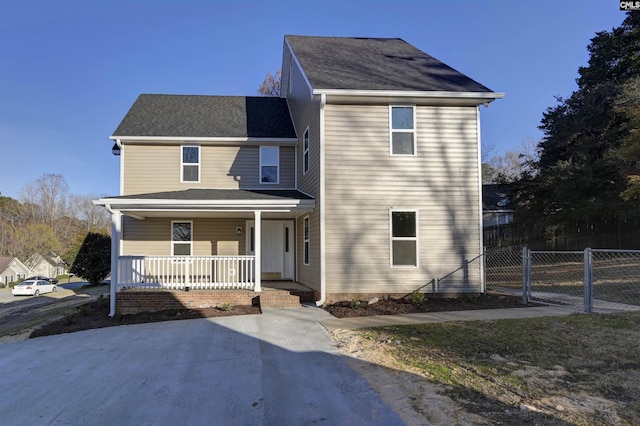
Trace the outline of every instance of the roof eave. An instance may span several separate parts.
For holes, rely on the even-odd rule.
[[[393,90],[363,90],[341,89],[313,89],[313,95],[342,96],[383,97],[403,97],[426,98],[441,98],[464,99],[481,99],[487,101],[492,101],[496,99],[500,99],[504,97],[506,93],[498,92],[469,92],[447,91],[415,91]]]
[[[194,142],[232,142],[236,143],[249,142],[260,142],[297,143],[297,138],[291,137],[208,137],[186,136],[127,136],[114,134],[109,138],[115,141],[119,140],[123,141],[140,142]]]

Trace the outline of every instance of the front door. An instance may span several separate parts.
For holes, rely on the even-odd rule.
[[[266,280],[294,280],[294,252],[293,241],[294,243],[293,221],[288,221],[278,220],[276,221],[266,220],[261,222],[261,279]],[[248,221],[247,226],[248,231],[246,237],[247,254],[254,255],[254,238],[255,234],[254,221]]]

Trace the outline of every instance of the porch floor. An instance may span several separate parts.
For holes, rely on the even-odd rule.
[[[270,280],[262,280],[261,285],[262,289],[273,290],[279,290],[304,291],[313,292],[313,290],[306,286],[302,284],[292,281]]]

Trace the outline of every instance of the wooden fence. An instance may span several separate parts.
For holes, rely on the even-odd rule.
[[[484,244],[486,249],[502,251],[520,250],[524,245],[533,250],[582,250],[587,247],[597,248],[634,249],[640,249],[640,216],[635,217],[618,217],[584,220],[577,220],[573,223],[552,228],[548,228],[540,224],[513,224],[493,226],[484,228]]]

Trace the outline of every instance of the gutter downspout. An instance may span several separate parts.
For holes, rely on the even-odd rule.
[[[320,133],[319,148],[320,186],[319,190],[320,196],[320,279],[320,300],[316,301],[316,306],[322,306],[326,300],[326,266],[325,243],[325,168],[325,116],[326,94],[320,94]]]
[[[483,191],[482,164],[481,139],[480,108],[479,104],[476,108],[477,143],[478,147],[478,175],[479,185],[478,183],[479,191],[479,228],[480,226],[479,235],[479,254],[484,255],[484,245],[483,241],[484,237],[483,216]],[[482,258],[480,265],[480,290],[483,295],[485,292],[485,270],[484,266],[486,259]],[[486,107],[488,104],[485,104]]]
[[[118,268],[119,246],[121,227],[121,223],[122,223],[120,211],[113,211],[110,205],[104,205],[111,215],[112,224],[111,225],[111,271],[110,294],[110,310],[109,317],[114,317],[116,313],[116,297],[118,282],[118,275],[119,277]]]

